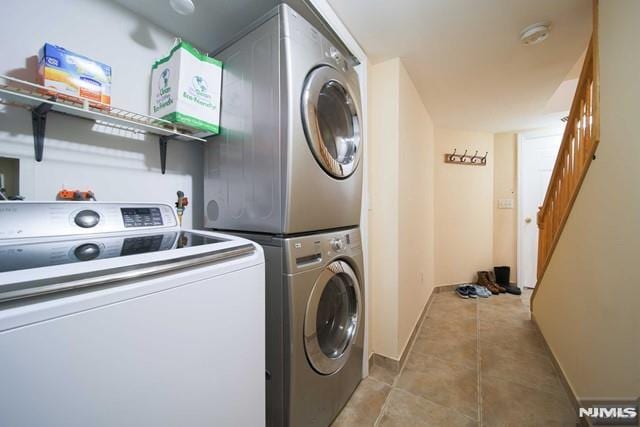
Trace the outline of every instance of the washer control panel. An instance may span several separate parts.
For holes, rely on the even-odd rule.
[[[137,227],[141,227],[162,226],[163,224],[162,216],[159,208],[121,208],[121,211],[124,225],[126,228]]]
[[[74,220],[75,224],[83,228],[91,228],[95,226],[99,223],[100,219],[100,215],[96,212],[92,210],[86,209],[79,212],[75,215]]]
[[[294,237],[287,239],[287,257],[290,271],[302,271],[313,268],[316,268],[329,260],[346,257],[348,258],[362,252],[360,232],[358,228],[348,229],[350,230],[337,231],[320,234]]]
[[[165,204],[137,203],[81,202],[32,202],[13,201],[0,203],[0,245],[3,239],[64,236],[74,236],[88,234],[121,232],[142,229],[163,229],[179,227],[175,210],[171,205]],[[89,257],[96,250],[84,247],[80,252],[82,257]]]
[[[329,60],[329,62],[334,63],[335,67],[345,72],[349,69],[347,61],[343,55],[338,49],[333,46],[329,45],[328,49],[325,50],[325,55]]]

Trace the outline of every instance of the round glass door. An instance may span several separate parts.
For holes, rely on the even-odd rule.
[[[303,123],[308,143],[315,158],[323,169],[333,177],[341,179],[346,178],[356,171],[360,157],[361,131],[359,113],[359,101],[353,97],[341,74],[333,68],[328,66],[322,66],[313,70],[307,78],[302,97],[302,113]]]
[[[308,360],[314,369],[321,374],[329,375],[339,370],[346,363],[357,334],[361,314],[360,291],[357,277],[349,265],[343,261],[334,261],[322,271],[313,288],[307,304],[304,323],[304,344]]]

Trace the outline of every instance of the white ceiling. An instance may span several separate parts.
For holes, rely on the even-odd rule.
[[[194,14],[185,16],[177,14],[170,6],[169,0],[113,0],[173,34],[193,43],[202,50],[209,51],[217,48],[228,41],[247,26],[268,12],[278,4],[280,0],[193,0],[196,7]]]
[[[195,12],[190,15],[184,16],[177,13],[171,8],[169,0],[113,0],[141,17],[137,31],[140,39],[145,40],[143,36],[147,30],[145,26],[150,22],[164,29],[175,36],[189,41],[201,50],[209,52],[216,50],[234,39],[252,25],[260,20],[280,3],[286,3],[309,21],[337,46],[347,50],[346,46],[341,46],[342,42],[328,26],[325,21],[308,0],[193,0],[195,7]]]
[[[565,79],[575,79],[575,66],[587,46],[591,32],[591,0],[328,0],[334,9],[374,63],[397,57],[401,58],[437,126],[495,132],[535,128],[556,124],[565,111],[548,111],[570,105],[571,93],[564,90],[557,91]],[[519,42],[519,33],[524,27],[542,21],[552,22],[552,32],[548,39],[539,45],[525,46]]]

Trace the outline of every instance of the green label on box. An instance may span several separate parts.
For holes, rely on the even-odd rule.
[[[173,123],[180,123],[188,126],[215,134],[219,134],[219,126],[202,120],[195,117],[191,116],[178,112],[174,112],[169,114],[162,117],[162,119],[169,121]]]

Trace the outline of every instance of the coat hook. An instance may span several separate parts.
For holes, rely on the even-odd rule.
[[[470,163],[475,163],[475,159],[477,158],[478,150],[476,150],[474,155],[472,156],[470,160],[472,162]]]
[[[460,155],[460,160],[463,164],[465,162],[465,158],[467,155],[467,151],[469,151],[465,149],[465,151],[463,155],[461,157]]]
[[[456,151],[458,150],[454,148],[454,149],[453,153],[449,156],[449,160],[452,161],[454,160],[454,156],[456,156]]]
[[[481,161],[484,165],[486,163],[486,159],[487,159],[488,152],[485,152],[484,158],[483,156],[481,159]]]

